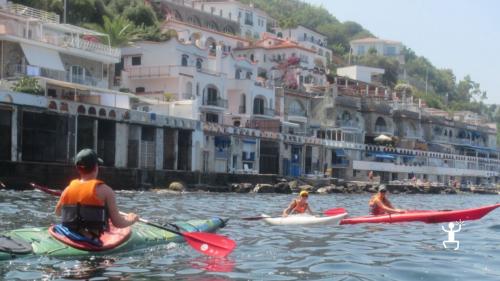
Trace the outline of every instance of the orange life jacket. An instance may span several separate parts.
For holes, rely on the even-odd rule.
[[[100,232],[107,228],[108,218],[107,209],[105,203],[96,196],[95,189],[97,186],[103,183],[102,181],[95,179],[82,182],[78,179],[72,181],[62,194],[59,203],[62,208],[62,224],[70,228],[77,230],[85,229]]]
[[[305,213],[308,207],[308,203],[301,203],[301,201],[297,199],[295,199],[294,202],[294,207],[290,213]]]
[[[376,201],[379,201],[383,204],[390,207],[391,205],[388,199],[384,197],[383,199],[381,198],[379,194],[376,194],[372,196],[369,202],[370,212],[373,215],[381,215],[386,213],[386,211],[377,204]]]

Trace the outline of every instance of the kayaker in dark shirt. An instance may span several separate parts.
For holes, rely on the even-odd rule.
[[[373,196],[370,200],[369,205],[371,214],[374,215],[378,215],[398,213],[402,213],[406,212],[406,211],[402,209],[398,209],[394,208],[386,196],[386,194],[387,190],[385,185],[380,185],[378,191],[378,193]]]
[[[308,192],[304,190],[299,193],[299,194],[298,198],[295,198],[283,212],[283,217],[285,217],[291,214],[298,214],[307,212],[312,215],[312,212],[307,202],[308,198]]]
[[[83,149],[75,156],[75,165],[81,178],[73,180],[67,188],[62,193],[55,210],[56,215],[62,215],[62,224],[70,229],[79,233],[89,238],[97,238],[107,227],[109,218],[112,224],[118,228],[128,227],[138,221],[139,217],[135,213],[130,213],[123,217],[119,212],[114,191],[107,185],[103,182],[97,179],[99,169],[99,165],[102,161],[92,149]]]

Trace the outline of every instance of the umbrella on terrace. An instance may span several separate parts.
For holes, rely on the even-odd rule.
[[[382,134],[380,135],[374,139],[377,142],[385,142],[392,141],[392,138],[388,136]]]

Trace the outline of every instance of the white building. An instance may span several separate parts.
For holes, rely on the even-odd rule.
[[[384,74],[386,70],[379,68],[369,67],[365,66],[353,65],[354,66],[340,67],[337,70],[337,75],[349,78],[355,80],[363,81],[364,82],[369,83],[380,82],[380,76]]]
[[[238,22],[240,26],[241,37],[249,39],[258,39],[262,38],[262,35],[267,32],[267,25],[274,25],[274,20],[265,12],[250,5],[246,5],[234,0],[228,0],[224,1],[221,1],[193,1],[194,7],[202,11],[209,13],[214,16],[223,17]]]
[[[316,51],[318,55],[326,57],[326,62],[330,64],[332,54],[331,50],[327,48],[328,43],[327,36],[306,27],[300,25],[295,28],[288,28],[286,29],[277,27],[275,29],[277,37],[282,38],[286,40],[297,42],[299,45]]]
[[[375,50],[376,54],[381,56],[390,57],[396,58],[401,64],[405,64],[404,56],[402,53],[403,47],[402,43],[397,41],[387,40],[375,38],[367,37],[369,38],[363,38],[350,41],[351,51],[354,56],[363,56],[369,54],[370,50]]]
[[[120,50],[109,46],[108,42],[100,42],[100,38],[106,35],[93,31],[68,24],[59,24],[59,15],[16,4],[8,3],[0,11],[0,38],[2,63],[0,74],[0,78],[8,83],[4,85],[9,88],[19,79],[26,76],[36,78],[43,89],[46,96],[58,98],[124,108],[129,108],[129,97],[121,92],[109,90],[113,80],[114,64],[120,61]]]

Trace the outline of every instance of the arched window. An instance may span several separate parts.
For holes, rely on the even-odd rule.
[[[375,131],[378,132],[386,132],[387,130],[387,126],[385,121],[384,118],[380,117],[379,116],[376,120],[375,125]]]
[[[257,97],[254,99],[253,110],[253,114],[255,114],[264,115],[264,111],[265,101],[263,98]]]
[[[185,92],[183,96],[184,99],[191,99],[192,97],[192,82],[187,82],[185,88]]]
[[[241,114],[245,114],[246,112],[246,96],[247,95],[243,94],[242,93],[241,98],[239,109],[239,113]]]
[[[189,56],[185,54],[183,54],[182,57],[181,62],[181,66],[188,66],[188,62]]]
[[[298,101],[297,100],[293,100],[290,104],[289,106],[289,110],[288,114],[290,115],[301,116],[306,116],[306,112],[303,105]]]
[[[196,63],[196,67],[199,71],[200,70],[202,69],[203,59],[199,58],[197,58]]]

